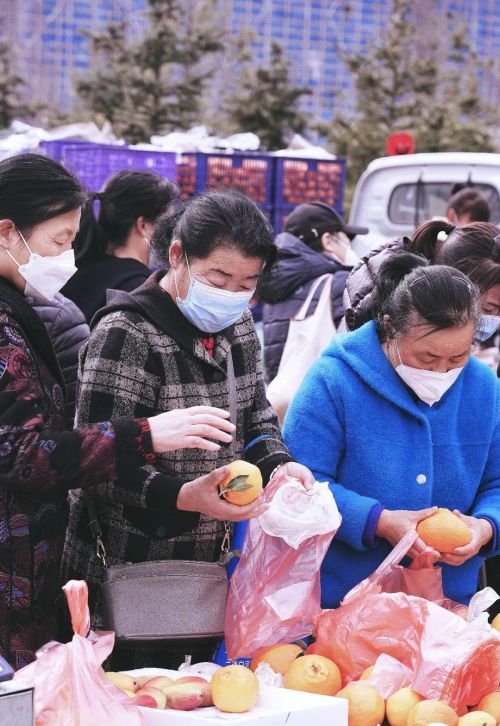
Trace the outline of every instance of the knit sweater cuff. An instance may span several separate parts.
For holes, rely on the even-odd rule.
[[[124,481],[128,481],[132,472],[136,471],[140,467],[146,464],[155,465],[156,461],[156,456],[153,450],[151,434],[147,419],[133,419],[129,417],[120,417],[111,421],[116,437],[116,464],[117,478]]]
[[[384,508],[382,505],[377,503],[372,508],[368,516],[363,533],[362,540],[363,545],[367,548],[371,548],[375,547],[376,541],[376,531],[380,516]]]
[[[283,445],[283,442],[269,435],[262,435],[254,438],[245,446],[244,453],[244,459],[249,462],[257,466],[261,472],[263,478],[264,486],[267,485],[270,476],[275,468],[280,465],[294,460]]]
[[[159,513],[165,513],[166,517],[168,536],[172,537],[195,528],[198,525],[200,514],[197,512],[186,511],[177,509],[177,499],[184,482],[175,476],[162,473],[160,473],[153,477],[147,488],[145,496],[145,503],[147,508]]]

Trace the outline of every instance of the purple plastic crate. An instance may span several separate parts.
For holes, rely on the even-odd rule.
[[[341,214],[343,210],[343,204],[345,180],[345,159],[327,160],[308,159],[285,157],[275,157],[275,189],[274,206],[276,210],[290,210],[299,204],[307,202],[321,201],[335,208]]]
[[[65,148],[71,146],[87,146],[91,143],[83,140],[67,139],[57,139],[59,140],[41,141],[39,145],[39,151],[52,158],[55,160],[60,161]]]
[[[72,144],[63,148],[60,161],[78,176],[81,182],[91,191],[99,191],[107,179],[113,174],[124,169],[130,169],[154,172],[166,178],[176,182],[176,154],[171,152],[151,151],[133,149],[126,146],[119,146],[92,144]]]
[[[261,206],[269,208],[273,205],[274,189],[274,157],[264,154],[245,154],[241,153],[227,154],[221,153],[207,154],[198,154],[197,163],[197,176],[196,193],[200,193],[206,190],[223,189],[236,189],[246,194]]]

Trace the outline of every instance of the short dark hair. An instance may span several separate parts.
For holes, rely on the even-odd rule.
[[[415,324],[416,317],[437,329],[442,329],[466,325],[471,321],[477,322],[479,318],[479,293],[477,288],[460,270],[444,265],[430,265],[424,257],[406,252],[402,252],[394,255],[381,265],[377,282],[374,309],[381,339],[386,339],[384,320],[387,314],[395,334],[406,334]]]
[[[112,176],[105,182],[103,191],[92,196],[100,202],[98,218],[95,219],[92,202],[87,205],[82,216],[80,231],[74,244],[77,263],[83,264],[104,258],[108,248],[114,249],[124,246],[131,230],[139,216],[154,224],[172,201],[180,195],[179,189],[175,183],[154,173],[136,170],[121,170]]]
[[[442,264],[448,265],[460,270],[472,280],[482,293],[496,285],[500,285],[500,229],[495,225],[483,222],[478,222],[454,228],[445,240],[439,244],[436,256],[436,261]]]
[[[0,162],[0,219],[10,219],[22,233],[27,233],[40,224],[61,214],[80,209],[89,196],[76,177],[59,163],[50,158],[40,154],[26,153],[9,157]]]
[[[468,213],[471,222],[489,222],[491,212],[488,202],[482,194],[475,189],[468,187],[457,192],[449,199],[447,207],[454,210],[458,217]]]
[[[168,262],[168,250],[172,241],[179,239],[188,258],[207,258],[215,248],[225,245],[235,247],[246,256],[261,258],[265,263],[267,271],[275,263],[277,255],[277,248],[273,241],[273,230],[267,218],[254,201],[242,193],[234,190],[210,191],[182,205],[178,204],[174,210],[170,209],[157,222],[152,241],[156,261],[164,263]]]

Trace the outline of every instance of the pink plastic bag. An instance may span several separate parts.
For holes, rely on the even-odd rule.
[[[426,698],[446,701],[456,710],[462,712],[466,706],[477,704],[483,695],[496,690],[500,681],[500,635],[487,625],[481,627],[466,621],[467,608],[443,599],[442,586],[437,589],[436,574],[441,572],[439,568],[423,568],[418,578],[413,577],[410,570],[403,576],[396,564],[410,548],[417,535],[412,533],[402,540],[373,574],[350,591],[338,609],[324,611],[316,621],[314,650],[334,660],[340,668],[344,681],[356,680],[365,668],[373,664],[382,653],[391,656],[412,672],[411,687]],[[438,600],[433,603],[421,595],[426,592]],[[416,584],[420,597],[408,592]],[[395,588],[398,581],[402,588],[399,592]],[[382,591],[387,586],[390,592]]]
[[[74,633],[72,641],[66,644],[51,642],[38,652],[36,661],[15,673],[15,680],[35,688],[35,708],[36,726],[117,726],[143,726],[144,722],[137,707],[123,692],[107,681],[101,665],[111,652],[114,645],[114,633],[110,632],[93,635],[92,639],[87,637],[90,621],[88,606],[88,589],[85,582],[72,580],[63,587],[68,601]]]
[[[252,657],[259,648],[285,642],[291,642],[311,634],[316,616],[320,613],[320,568],[335,531],[309,537],[295,548],[288,545],[281,537],[265,534],[257,518],[249,521],[240,561],[231,579],[225,622],[226,645],[229,658]],[[264,501],[269,502],[287,479],[277,476],[264,491]]]

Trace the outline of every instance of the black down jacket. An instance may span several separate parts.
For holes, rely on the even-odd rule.
[[[372,319],[372,308],[376,281],[381,265],[392,255],[405,249],[409,238],[403,238],[382,245],[366,254],[348,276],[343,297],[343,304],[347,329],[351,331],[357,329],[366,322]]]
[[[75,303],[58,293],[51,302],[30,297],[28,300],[44,324],[55,350],[56,356],[63,375],[66,386],[66,402],[65,415],[66,427],[72,431],[74,423],[79,354],[80,349],[90,335],[89,327],[82,312]]]
[[[295,315],[306,298],[313,281],[320,276],[330,273],[334,275],[332,287],[332,313],[335,324],[339,323],[343,316],[342,296],[347,277],[351,268],[345,267],[323,254],[313,250],[296,237],[288,233],[282,233],[276,237],[276,243],[280,250],[280,258],[270,279],[261,282],[258,293],[260,300],[264,302],[263,313],[264,335],[264,362],[266,378],[268,382],[276,376],[287,337],[290,319]],[[314,311],[321,291],[319,289],[312,302],[311,315]]]

